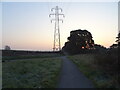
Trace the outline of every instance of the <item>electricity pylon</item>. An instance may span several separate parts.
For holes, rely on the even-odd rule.
[[[55,25],[54,34],[54,38],[53,51],[60,51],[61,49],[60,36],[60,32],[59,23],[61,20],[63,24],[63,20],[59,18],[60,15],[64,17],[65,17],[64,14],[59,13],[60,10],[62,13],[62,9],[57,6],[56,7],[51,9],[51,11],[54,13],[50,14],[49,15],[50,18],[52,15],[55,16],[54,19],[51,19],[51,24],[54,20],[55,21]]]

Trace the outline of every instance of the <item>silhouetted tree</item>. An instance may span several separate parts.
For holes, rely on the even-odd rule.
[[[109,47],[112,48],[118,48],[118,44],[113,44]]]
[[[119,29],[118,37],[115,38],[117,38],[116,42],[118,43],[118,52],[117,50],[118,54],[118,58],[120,58],[120,31]],[[120,66],[120,62],[119,60],[119,64]]]
[[[118,37],[115,38],[117,38],[116,43],[117,41],[119,48],[120,46],[120,31],[118,34]]]
[[[78,29],[80,30],[75,30],[70,32],[70,37],[66,38],[68,39],[68,42],[66,42],[64,48],[63,46],[63,50],[67,51],[67,52],[72,54],[81,53],[85,52],[87,49],[92,49],[94,46],[94,40],[91,38],[93,38],[91,33],[86,30],[82,30]]]

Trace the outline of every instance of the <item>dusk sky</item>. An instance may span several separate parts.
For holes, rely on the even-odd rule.
[[[95,44],[99,44],[108,47],[114,43],[115,43],[118,32],[118,2],[2,2],[2,4],[0,4],[0,9],[2,5],[2,21],[0,24],[0,26],[2,22],[2,31],[0,34],[2,33],[2,46],[0,46],[0,47],[4,48],[5,45],[9,45],[11,49],[28,50],[39,50],[43,51],[47,50],[48,51],[52,50],[53,46],[54,25],[55,24],[50,22],[51,18],[48,17],[51,12],[50,9],[55,7],[56,6],[57,6],[63,9],[63,14],[65,14],[65,18],[61,18],[65,21],[62,23],[60,23],[61,42],[61,46],[64,46],[64,44],[67,40],[67,37],[70,36],[70,31],[78,29],[87,30],[92,34]],[[1,20],[1,15],[0,18]]]

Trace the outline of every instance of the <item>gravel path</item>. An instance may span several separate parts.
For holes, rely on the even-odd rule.
[[[94,87],[91,81],[86,78],[80,71],[75,64],[71,61],[65,56],[61,57],[63,60],[62,70],[60,76],[59,83],[58,84],[58,88],[94,88]]]

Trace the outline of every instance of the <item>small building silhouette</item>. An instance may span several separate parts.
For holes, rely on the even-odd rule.
[[[6,45],[5,48],[5,50],[11,50],[10,46]]]

